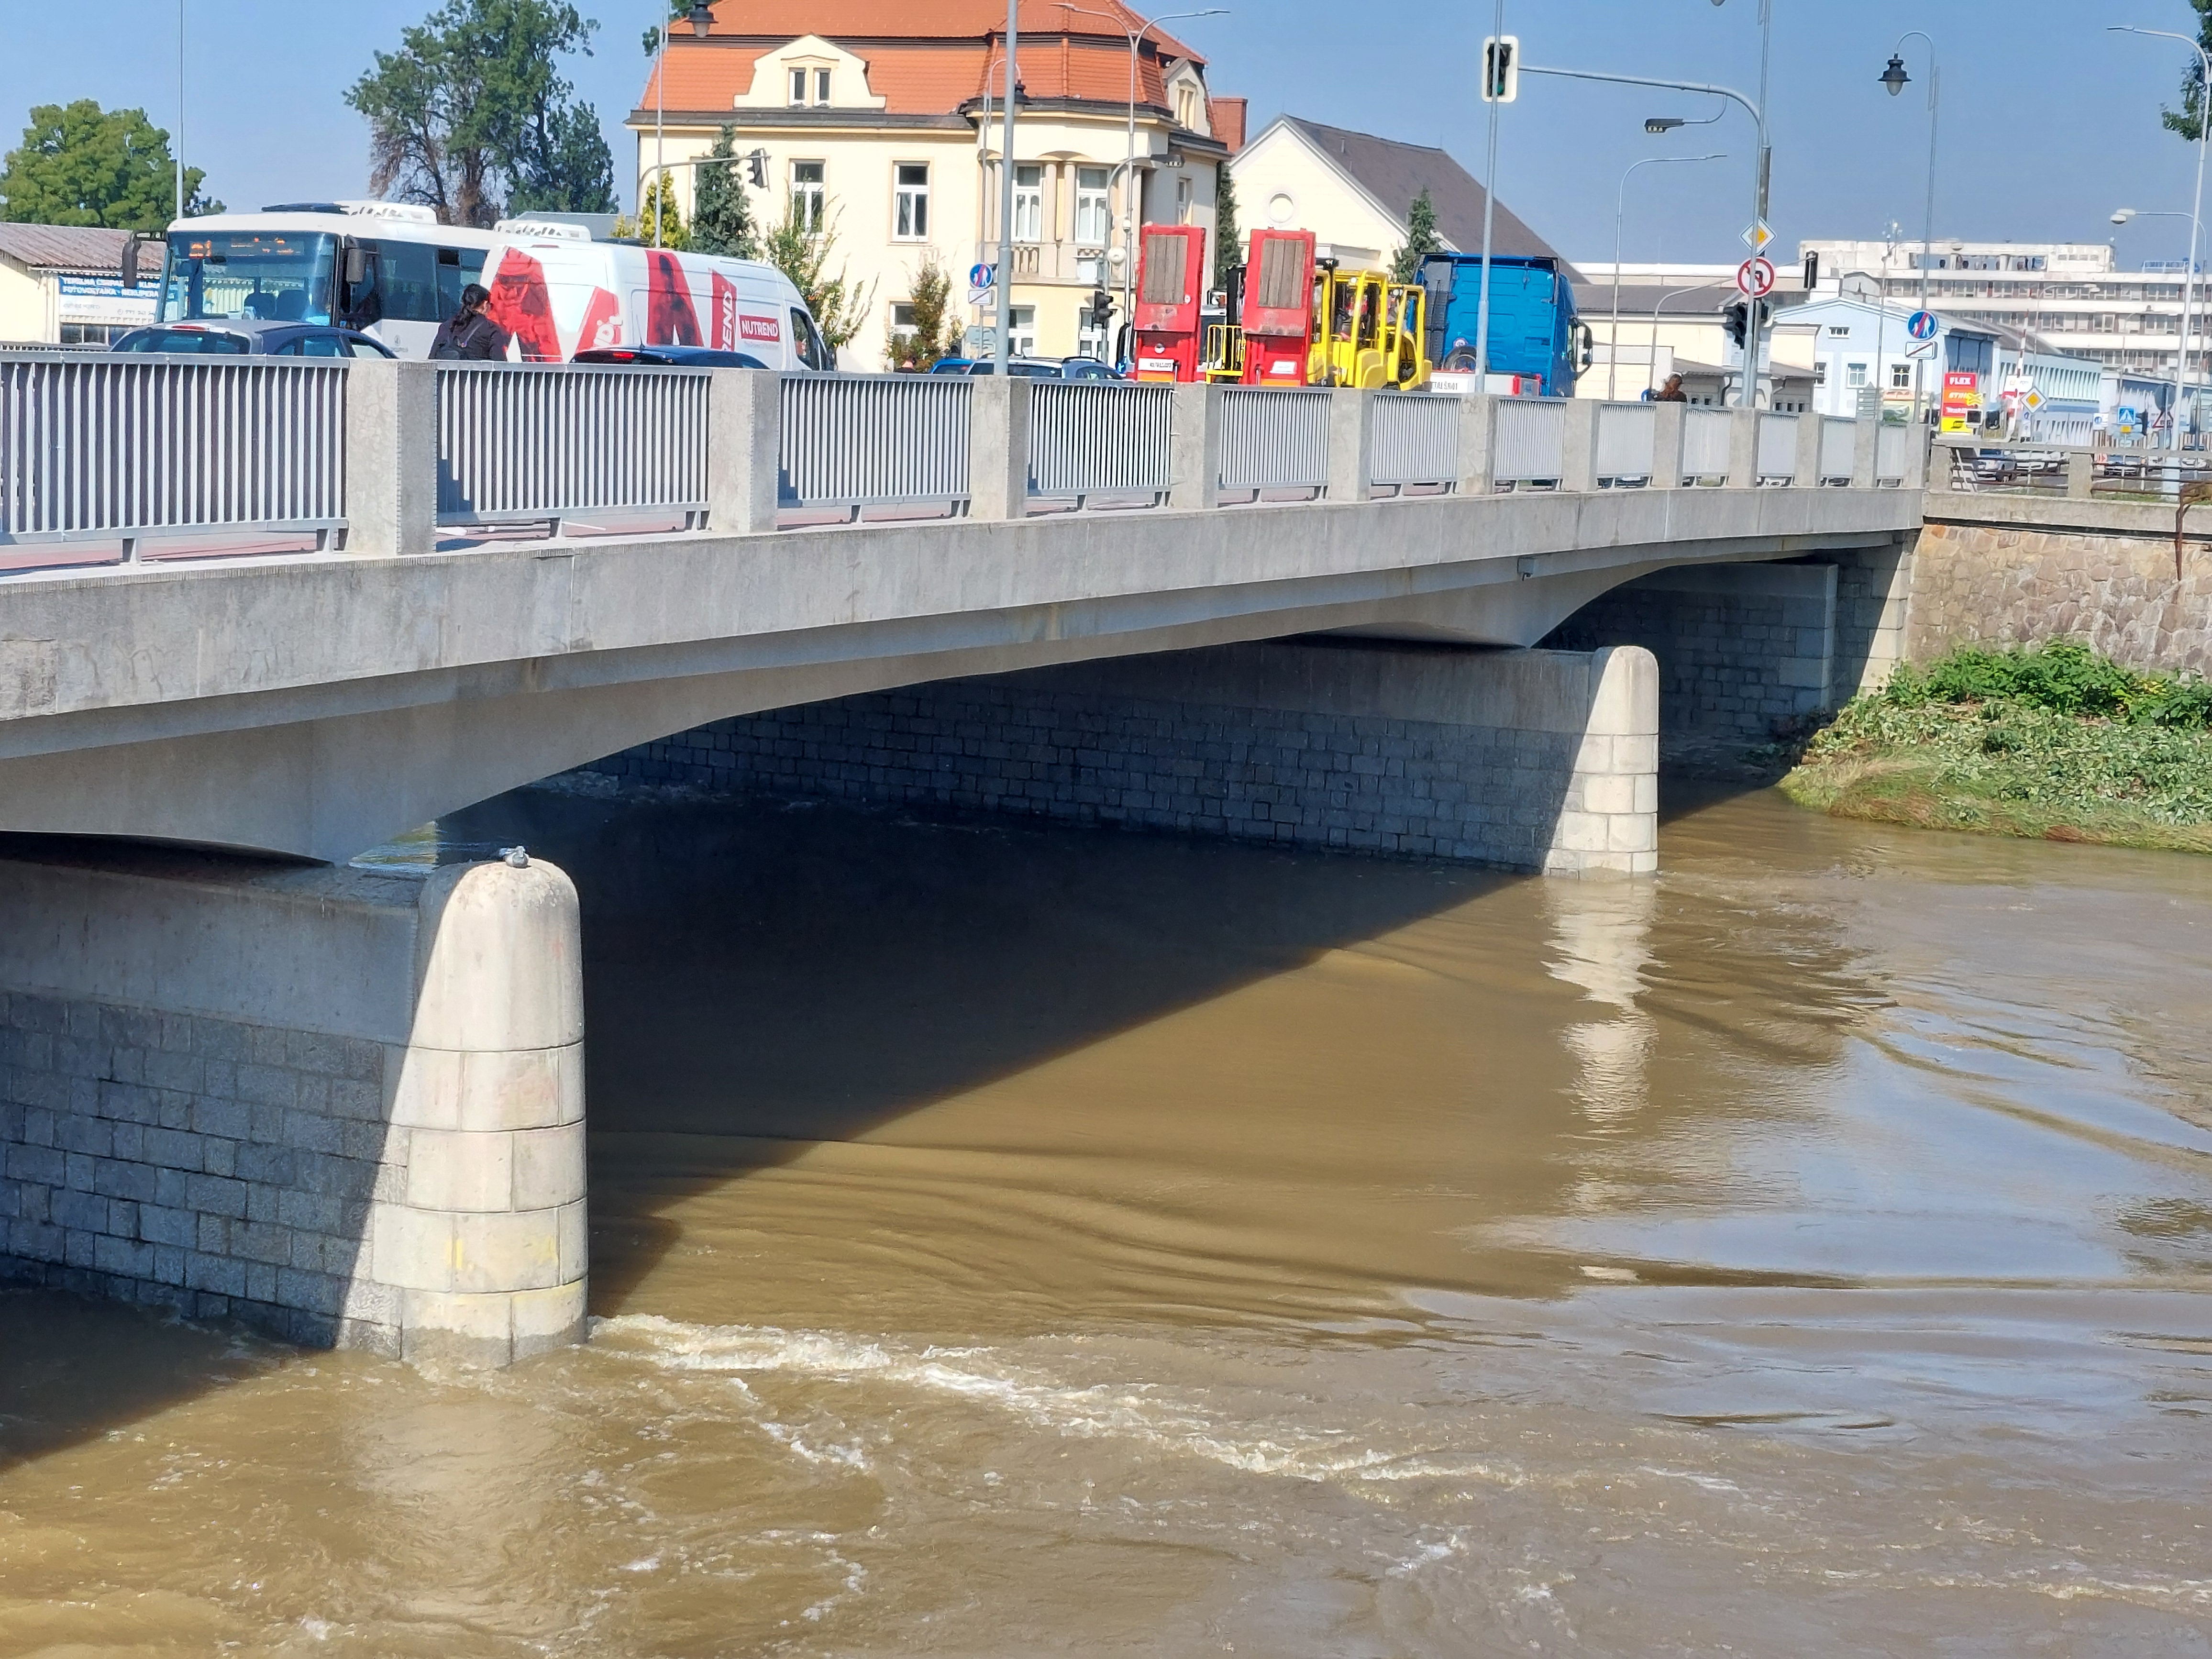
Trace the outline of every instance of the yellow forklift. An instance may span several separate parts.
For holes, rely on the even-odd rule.
[[[1376,270],[1343,271],[1328,260],[1319,262],[1315,284],[1315,325],[1307,377],[1309,385],[1374,389],[1413,390],[1425,384],[1434,367],[1425,357],[1425,291],[1420,286],[1394,284],[1386,272]]]

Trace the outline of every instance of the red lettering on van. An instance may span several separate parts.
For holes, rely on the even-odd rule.
[[[779,322],[775,317],[762,317],[747,314],[738,318],[741,339],[752,342],[780,343],[782,337]]]
[[[722,350],[733,349],[737,343],[737,314],[738,294],[734,285],[719,271],[712,275],[712,331],[714,349]]]
[[[604,289],[595,289],[586,312],[579,333],[579,349],[607,348],[622,344],[623,321],[619,301],[614,294]]]
[[[505,251],[493,283],[487,313],[519,343],[522,361],[557,362],[563,360],[543,268],[537,259],[512,247]]]
[[[702,339],[690,292],[683,269],[674,253],[655,249],[648,253],[649,289],[647,343],[701,346]]]

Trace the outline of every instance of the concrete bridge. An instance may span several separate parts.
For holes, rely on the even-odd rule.
[[[28,568],[0,578],[0,832],[19,837],[0,864],[0,1223],[12,1272],[267,1323],[303,1340],[504,1359],[578,1334],[584,1309],[581,1000],[573,890],[526,855],[411,880],[335,866],[395,834],[507,788],[578,767],[779,789],[897,797],[1579,874],[1654,870],[1661,684],[1643,649],[1532,650],[1600,603],[1713,624],[1711,702],[1753,720],[1838,702],[1893,647],[1887,576],[1921,515],[1917,461],[1894,428],[1663,405],[742,373],[47,360],[0,363],[0,551]],[[243,862],[207,848],[321,860],[321,866]]]

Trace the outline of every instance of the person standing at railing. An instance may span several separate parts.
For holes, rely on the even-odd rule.
[[[486,311],[491,296],[481,284],[471,283],[462,290],[460,309],[439,327],[430,354],[432,359],[441,361],[495,361],[506,358],[511,337]]]
[[[1678,373],[1670,374],[1656,395],[1655,401],[1686,404],[1689,401],[1683,386],[1682,376]]]

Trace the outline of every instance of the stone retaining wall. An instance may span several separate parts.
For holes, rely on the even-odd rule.
[[[2040,503],[2020,498],[1930,493],[1930,520],[1922,532],[1916,558],[1907,648],[1914,661],[1931,660],[1960,643],[2007,644],[2063,637],[2080,639],[2108,657],[2137,669],[2212,672],[2212,550],[2192,536],[2176,581],[2172,508],[2091,502]],[[2212,510],[2197,509],[2191,520],[2199,530],[2212,523]]]
[[[1656,868],[1656,684],[1649,654],[1633,648],[1589,654],[1374,644],[1292,642],[1219,647],[930,684],[720,721],[612,757],[588,769],[638,783],[685,783],[743,792],[912,802],[1389,855],[1469,860],[1562,873]]]

